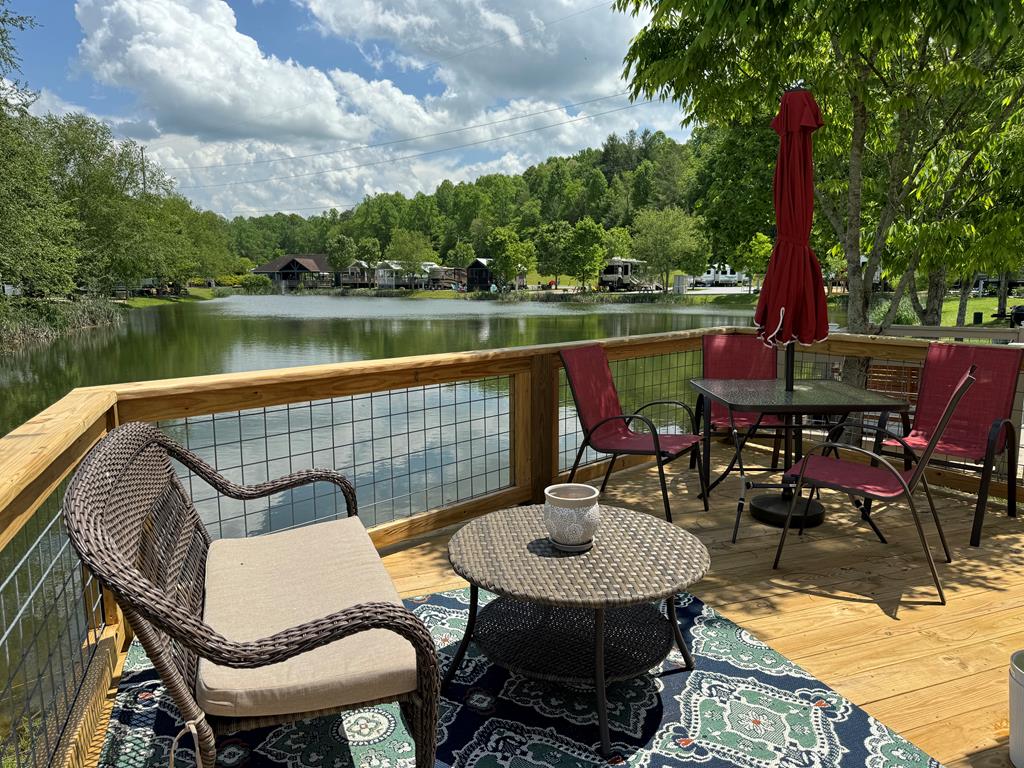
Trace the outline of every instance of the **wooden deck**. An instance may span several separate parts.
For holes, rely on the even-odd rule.
[[[939,493],[936,499],[954,557],[953,564],[938,563],[949,604],[938,605],[913,523],[905,507],[879,508],[876,519],[891,543],[882,546],[842,495],[823,493],[823,502],[833,511],[821,527],[789,538],[779,571],[770,569],[779,532],[745,517],[737,545],[729,541],[739,485],[731,479],[715,490],[710,513],[699,511],[695,476],[680,463],[669,470],[676,522],[697,534],[712,552],[712,572],[693,590],[700,598],[796,662],[942,762],[952,766],[1008,766],[1007,666],[1011,652],[1024,647],[1024,518],[1008,519],[1001,499],[992,502],[981,549],[967,547],[975,499],[965,494]],[[446,544],[454,528],[386,551],[385,562],[403,597],[464,586],[448,565]],[[661,504],[654,470],[639,468],[614,475],[606,501],[660,515]],[[936,553],[941,551],[932,524],[925,522]]]

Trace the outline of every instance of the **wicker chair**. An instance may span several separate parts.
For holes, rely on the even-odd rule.
[[[416,743],[416,768],[433,768],[435,757],[439,675],[435,647],[428,630],[401,602],[356,514],[355,490],[341,474],[326,470],[307,470],[255,486],[237,486],[147,423],[129,423],[114,430],[91,451],[76,472],[65,497],[63,512],[71,542],[86,567],[113,594],[187,723],[178,738],[191,731],[201,768],[215,768],[215,735],[315,717],[383,701],[398,701]],[[314,482],[330,482],[339,488],[347,504],[348,518],[258,537],[212,541],[171,465],[175,459],[223,494],[236,499],[255,499]]]

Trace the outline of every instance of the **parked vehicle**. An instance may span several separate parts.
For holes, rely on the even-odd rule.
[[[695,277],[694,281],[694,285],[699,286],[733,286],[746,284],[747,280],[747,276],[743,273],[735,270],[728,264],[710,265],[703,274]]]
[[[1010,327],[1024,327],[1024,305],[1015,305],[1011,310],[1009,315]]]

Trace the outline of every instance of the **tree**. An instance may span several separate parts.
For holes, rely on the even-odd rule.
[[[769,126],[770,117],[764,115],[755,125],[695,129],[691,140],[696,168],[686,203],[688,208],[702,217],[711,252],[712,261],[716,263],[731,263],[736,250],[747,245],[759,233],[773,232],[774,214],[772,197],[773,179],[779,138]]]
[[[526,273],[533,268],[536,262],[536,253],[533,243],[528,241],[521,241],[514,228],[507,226],[493,228],[488,238],[488,249],[492,256],[491,271],[498,283],[503,286],[512,283],[518,275]]]
[[[327,253],[330,264],[335,271],[343,271],[356,260],[359,249],[354,239],[341,232],[334,232],[327,240]]]
[[[371,266],[375,265],[380,261],[381,253],[380,243],[376,238],[370,237],[363,237],[358,242],[356,252],[356,257]]]
[[[13,44],[12,33],[35,27],[36,23],[33,17],[25,15],[19,15],[6,8],[7,0],[0,0],[0,111],[8,114],[15,113],[23,113],[35,96],[20,82],[11,76],[20,71],[20,61]]]
[[[463,240],[459,240],[446,256],[444,263],[459,268],[465,268],[476,259],[475,251],[471,243]]]
[[[432,246],[428,237],[422,233],[399,228],[393,231],[390,238],[390,242],[385,252],[386,260],[398,263],[406,274],[413,275],[419,275],[422,271],[423,262],[436,260],[437,255]]]
[[[584,217],[574,226],[567,253],[566,272],[576,278],[580,286],[588,285],[600,274],[605,262],[605,231],[602,226],[589,217]]]
[[[75,243],[80,230],[71,205],[61,201],[52,186],[53,164],[40,143],[36,140],[34,119],[26,115],[11,115],[0,109],[0,237],[0,284],[9,283],[19,287],[30,295],[59,295],[69,293],[74,286],[74,276],[79,253]]]
[[[746,243],[736,248],[731,264],[737,272],[743,271],[750,276],[751,288],[753,285],[755,276],[761,276],[765,274],[773,249],[773,244],[770,238],[759,231]]]
[[[658,276],[663,287],[667,290],[672,273],[678,270],[691,275],[703,273],[706,268],[708,253],[699,218],[688,215],[679,208],[667,208],[662,210],[646,209],[639,211],[634,218],[632,248],[633,257],[645,262],[649,271]]]
[[[570,224],[562,219],[542,225],[534,240],[537,256],[537,272],[543,276],[554,277],[557,288],[559,276],[568,272],[568,259],[567,255],[574,230]]]
[[[630,79],[633,97],[669,97],[687,106],[685,120],[721,126],[751,122],[763,113],[766,94],[777,94],[798,81],[813,83],[827,125],[815,134],[815,200],[845,255],[849,290],[848,324],[852,331],[867,331],[874,275],[884,261],[891,228],[906,212],[939,157],[955,158],[943,195],[955,197],[970,165],[996,135],[1020,114],[1024,83],[1019,76],[1024,60],[1019,32],[1023,20],[1020,3],[1010,0],[974,4],[881,0],[852,4],[843,0],[797,0],[783,5],[739,0],[726,11],[700,0],[616,0],[616,8],[652,19],[634,38],[626,57],[625,75]],[[863,381],[866,362],[847,367],[852,381]],[[908,263],[896,289],[900,295],[915,269]]]
[[[624,259],[629,258],[631,254],[632,240],[629,230],[623,227],[615,227],[605,232],[604,241],[607,259]]]

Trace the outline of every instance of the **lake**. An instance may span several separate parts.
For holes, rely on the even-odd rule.
[[[61,338],[50,345],[25,349],[0,356],[0,434],[4,434],[76,387],[109,383],[454,351],[462,351],[652,333],[718,325],[749,325],[753,312],[740,309],[719,310],[673,305],[639,304],[584,305],[547,302],[504,303],[485,301],[284,295],[280,296],[242,296],[133,310],[119,327],[90,329]]]

